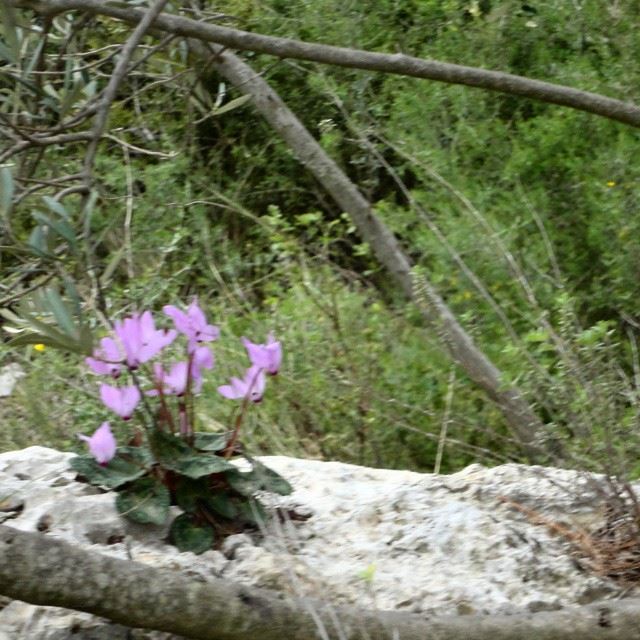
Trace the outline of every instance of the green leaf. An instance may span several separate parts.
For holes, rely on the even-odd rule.
[[[21,334],[7,342],[7,345],[16,347],[17,346],[24,346],[34,344],[44,344],[45,346],[64,351],[74,351],[71,345],[65,342],[62,342],[48,336],[36,333],[21,333]]]
[[[42,199],[49,209],[53,212],[57,214],[65,220],[68,221],[70,220],[70,215],[62,203],[49,196],[43,196]]]
[[[266,491],[283,495],[289,495],[293,490],[292,486],[280,475],[257,460],[251,459],[253,469],[249,472],[241,472],[236,469],[226,472],[225,477],[233,489],[239,493],[246,496],[251,496],[258,491]]]
[[[72,279],[68,275],[63,275],[63,280],[64,290],[67,296],[73,305],[73,316],[80,317],[82,313],[82,301],[79,293]]]
[[[197,432],[194,435],[194,447],[199,450],[204,451],[211,451],[215,452],[223,450],[227,445],[230,436],[230,432],[221,434],[217,433]]]
[[[128,487],[120,491],[116,499],[116,506],[119,513],[131,521],[144,524],[155,524],[160,525],[165,522],[169,514],[170,498],[169,490],[155,478],[144,477],[136,480]]]
[[[267,519],[267,514],[262,504],[257,499],[253,499],[244,501],[238,504],[239,517],[246,522],[255,526],[259,526],[265,523]]]
[[[220,457],[215,455],[196,454],[189,457],[182,458],[170,464],[164,463],[164,466],[188,477],[195,479],[214,473],[220,473],[236,467]]]
[[[22,79],[24,83],[28,77],[32,77],[32,73],[40,59],[43,50],[47,41],[45,38],[39,38],[37,46],[35,47],[32,55],[28,63],[22,68]],[[36,85],[32,85],[32,91],[38,95],[43,97],[43,91]]]
[[[174,519],[169,532],[171,542],[182,552],[192,552],[195,554],[200,554],[205,552],[211,548],[215,540],[215,535],[213,530],[209,525],[197,523],[191,514],[184,513]]]
[[[235,519],[238,515],[238,508],[230,495],[225,492],[219,492],[209,496],[206,501],[206,506],[221,516],[230,520]]]
[[[237,516],[238,511],[230,495],[223,491],[214,492],[211,488],[207,478],[202,478],[195,480],[185,477],[179,479],[175,495],[178,506],[187,512],[194,513],[200,508],[204,507],[218,515],[231,520]]]
[[[20,40],[15,17],[14,8],[5,0],[0,0],[0,22],[3,26],[4,39],[7,44],[7,48],[10,52],[14,62],[19,59],[20,51]]]
[[[279,494],[280,495],[287,495],[292,494],[293,488],[289,482],[279,474],[262,463],[252,458],[253,472],[258,476],[261,490]]]
[[[156,458],[164,467],[191,478],[196,479],[209,474],[223,472],[236,467],[217,455],[197,453],[180,438],[171,434],[156,430],[152,431],[149,437],[150,444]]]
[[[32,231],[27,242],[28,247],[39,257],[49,259],[55,259],[55,256],[50,252],[47,241],[44,229],[41,225],[37,225]]]
[[[14,188],[13,178],[10,170],[6,167],[2,167],[0,170],[0,213],[4,216],[8,216],[11,211],[12,207]]]
[[[146,474],[151,462],[148,452],[140,447],[119,447],[114,458],[108,462],[106,466],[99,465],[91,455],[80,455],[70,460],[70,465],[73,470],[87,479],[89,483],[111,489],[117,488]]]
[[[49,227],[53,230],[60,236],[67,241],[70,247],[75,251],[77,250],[77,245],[75,232],[71,226],[64,220],[55,220],[45,214],[38,211],[32,212],[32,217],[39,222]]]
[[[192,455],[193,451],[182,439],[170,433],[165,432],[158,429],[153,429],[149,435],[149,443],[156,460],[164,466],[178,458],[184,457]]]
[[[85,324],[81,324],[79,331],[80,331],[77,345],[78,353],[88,356],[92,355],[94,342],[95,342],[93,333],[90,327]]]
[[[32,314],[25,317],[20,318],[21,322],[33,331],[25,334],[21,334],[9,341],[11,345],[31,344],[40,342],[52,347],[77,353],[84,353],[78,341],[64,334],[51,325],[36,319]]]
[[[48,287],[44,289],[44,295],[46,299],[48,307],[53,314],[59,327],[70,337],[77,338],[79,334],[78,330],[73,320],[72,315],[58,292],[54,288]]]
[[[220,107],[212,109],[211,116],[218,116],[231,111],[242,106],[252,98],[248,95],[244,95],[230,101],[224,105]]]
[[[16,60],[14,55],[10,48],[5,45],[1,40],[0,43],[0,57],[10,64],[15,64]]]
[[[186,477],[179,478],[175,494],[177,505],[186,512],[195,512],[200,503],[207,500],[211,491],[209,487],[209,483],[207,478],[203,478],[196,480]]]
[[[260,490],[259,482],[253,471],[249,472],[240,472],[235,468],[225,473],[225,477],[231,487],[237,492],[244,496],[250,497]]]
[[[118,250],[114,252],[105,268],[100,277],[100,281],[103,286],[106,286],[108,284],[111,277],[119,265],[125,255],[126,251],[126,245],[122,245]]]

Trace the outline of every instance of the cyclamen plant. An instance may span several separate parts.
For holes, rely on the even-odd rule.
[[[255,493],[265,490],[287,496],[293,489],[285,479],[246,453],[238,440],[242,423],[250,404],[260,402],[265,391],[266,377],[278,374],[282,359],[281,345],[271,333],[263,345],[242,338],[250,363],[243,378],[232,378],[229,384],[217,388],[224,398],[241,401],[233,428],[225,433],[196,432],[194,428],[194,396],[201,391],[204,371],[214,368],[214,355],[208,343],[218,340],[219,328],[209,323],[195,298],[186,311],[171,305],[165,306],[163,312],[173,323],[174,329],[158,329],[149,310],[115,322],[112,335],[103,338],[86,363],[94,373],[108,377],[117,384],[102,383],[99,390],[102,403],[125,422],[139,418],[141,426],[127,445],[118,446],[109,422],[105,421],[91,436],[78,436],[88,444],[89,454],[71,459],[71,467],[90,483],[117,491],[116,506],[121,515],[137,523],[164,524],[169,517],[171,505],[183,510],[171,523],[169,538],[180,550],[201,553],[211,548],[217,538],[260,523],[267,516]],[[186,338],[184,358],[166,367],[160,360],[166,349],[180,338]],[[241,456],[250,464],[250,471],[241,471],[231,460]]]

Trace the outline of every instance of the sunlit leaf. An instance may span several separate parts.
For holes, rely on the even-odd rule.
[[[224,105],[220,107],[215,108],[211,111],[211,115],[215,116],[219,116],[225,113],[229,112],[242,106],[248,102],[252,97],[248,95],[244,95],[230,101]]]

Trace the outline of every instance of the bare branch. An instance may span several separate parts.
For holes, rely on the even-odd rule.
[[[31,147],[43,147],[58,144],[65,144],[90,140],[92,139],[92,134],[89,130],[80,132],[47,136],[31,136],[26,140],[17,143],[8,149],[0,155],[0,163],[4,162],[14,155],[23,151]]]
[[[386,54],[306,42],[258,34],[222,26],[203,23],[177,16],[161,15],[153,22],[154,28],[186,37],[219,44],[237,50],[248,50],[285,58],[304,60],[337,66],[389,73],[487,89],[569,107],[598,115],[640,128],[640,109],[637,105],[590,92],[511,74],[409,56],[402,54]],[[110,16],[129,23],[137,23],[145,16],[144,12],[95,0],[7,0],[11,6],[32,9],[43,14],[52,14],[74,10]]]
[[[316,620],[340,624],[340,637],[346,640],[384,640],[395,638],[406,640],[617,640],[640,640],[640,602],[636,599],[609,601],[551,612],[483,616],[475,615],[426,618],[415,614],[334,606],[307,599],[284,599],[281,594],[213,578],[204,583],[172,571],[158,569],[88,551],[39,533],[23,532],[0,524],[0,594],[37,605],[58,606],[91,613],[130,627],[154,629],[200,640],[283,640],[310,640],[318,637]]]
[[[85,154],[84,164],[85,180],[89,182],[99,142],[102,136],[108,117],[110,107],[116,96],[118,88],[128,72],[128,67],[135,50],[154,21],[161,12],[168,0],[156,0],[152,6],[145,12],[141,14],[139,23],[123,47],[120,57],[102,97],[95,119],[91,139]]]

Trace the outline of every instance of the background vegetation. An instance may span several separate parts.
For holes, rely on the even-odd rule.
[[[102,142],[96,163],[99,192],[88,226],[110,312],[115,315],[199,296],[224,335],[216,346],[218,365],[200,400],[201,423],[214,430],[229,419],[231,407],[214,389],[243,363],[240,335],[259,341],[272,329],[283,342],[286,366],[250,423],[246,438],[257,452],[329,458],[375,466],[450,471],[476,461],[492,464],[520,456],[494,406],[450,362],[436,338],[398,295],[346,218],[252,109],[214,74],[195,76],[185,47],[175,40],[142,64],[124,81],[108,123],[116,139]],[[637,351],[640,250],[638,243],[639,131],[584,113],[479,90],[246,54],[376,207],[487,354],[526,392],[555,437],[567,444],[563,463],[598,469],[620,466],[633,475],[640,473]],[[232,0],[203,6],[210,13],[222,11],[228,24],[257,32],[386,52],[396,51],[544,79],[636,102],[640,99],[640,10],[636,3],[552,0],[433,0]],[[78,355],[0,345],[0,365],[20,361],[27,373],[11,397],[0,399],[0,450],[37,444],[76,449],[75,432],[91,432],[103,418],[94,393],[95,379],[87,374]],[[19,315],[31,298],[13,294],[52,275],[80,282],[85,263],[70,250],[61,261],[42,260],[33,212],[52,208],[43,198],[57,189],[32,191],[20,175],[43,179],[79,171],[84,145],[53,147],[5,162],[22,196],[2,226],[0,306]],[[104,87],[114,62],[102,48],[125,41],[129,28],[107,18],[91,18],[78,39],[69,37],[79,18],[69,16],[54,23],[44,54],[46,64],[76,65],[77,101]],[[74,110],[71,88],[34,76],[36,89],[17,81],[12,65],[26,67],[37,47],[38,35],[23,29],[20,58],[0,69],[0,112],[55,124]],[[83,313],[89,322],[93,291],[79,283]],[[64,199],[69,219],[79,221],[79,195]],[[0,52],[10,49],[8,28]]]

